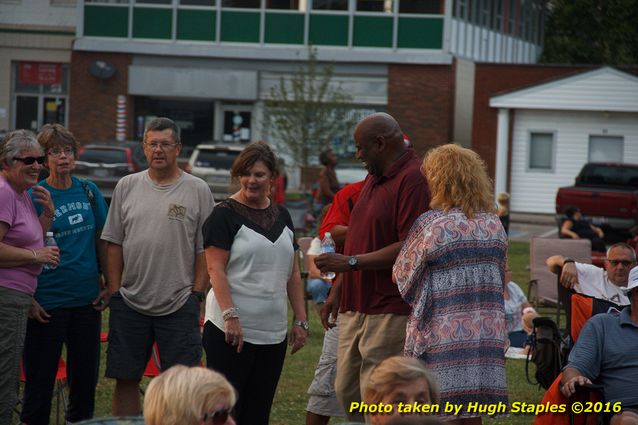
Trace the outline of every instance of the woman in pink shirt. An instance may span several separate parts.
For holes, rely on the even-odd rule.
[[[17,130],[7,134],[0,146],[0,343],[0,424],[10,423],[13,410],[16,403],[20,364],[26,329],[27,315],[38,315],[43,313],[30,310],[37,283],[37,278],[44,264],[57,264],[59,260],[59,251],[57,247],[44,247],[44,233],[51,225],[54,215],[54,207],[49,192],[36,184],[45,159],[43,151],[35,137],[27,131]],[[36,202],[43,205],[43,213],[38,218],[27,190],[32,187]],[[39,319],[46,320],[46,316]]]

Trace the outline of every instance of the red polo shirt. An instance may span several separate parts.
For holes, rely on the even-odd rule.
[[[352,211],[344,250],[344,254],[349,256],[376,251],[396,242],[405,240],[413,223],[421,214],[429,209],[430,193],[426,182],[420,171],[421,162],[410,148],[380,177],[371,176],[366,179],[358,200]],[[383,270],[369,270],[345,273],[342,288],[340,312],[354,311],[366,314],[409,314],[410,308],[402,299],[395,284],[392,283],[391,268]]]

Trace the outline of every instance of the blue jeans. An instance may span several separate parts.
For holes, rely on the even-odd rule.
[[[307,283],[307,289],[308,293],[312,296],[313,301],[317,304],[321,304],[325,302],[332,284],[323,280],[315,278],[316,279],[309,279]]]
[[[69,403],[65,419],[71,423],[92,418],[94,412],[95,392],[98,379],[100,348],[101,313],[95,310],[91,304],[82,307],[58,308],[47,311],[51,316],[49,323],[41,323],[34,320],[28,320],[24,352],[25,390],[24,405],[20,420],[31,425],[49,424],[52,396],[63,344],[67,346],[67,380],[69,387]]]

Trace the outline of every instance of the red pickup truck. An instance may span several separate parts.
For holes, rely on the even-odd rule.
[[[638,225],[638,164],[610,163],[586,163],[576,178],[574,186],[559,188],[556,197],[556,207],[557,219],[559,223],[564,217],[565,210],[570,206],[578,207],[584,216],[588,217],[594,224],[602,228],[606,235],[605,240],[609,243],[620,241],[626,241],[630,236],[630,230]]]

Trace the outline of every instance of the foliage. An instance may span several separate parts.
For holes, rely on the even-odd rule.
[[[547,63],[598,64],[618,65],[638,63],[638,0],[551,0],[548,4],[548,18],[545,34],[545,43],[541,61]]]
[[[297,165],[307,166],[311,157],[326,149],[336,137],[349,134],[354,124],[354,118],[350,107],[352,97],[333,84],[333,68],[331,64],[326,64],[320,69],[317,59],[317,50],[310,46],[307,60],[292,77],[281,77],[279,83],[271,88],[269,99],[265,103],[265,120],[266,130],[281,146],[293,159]]]

